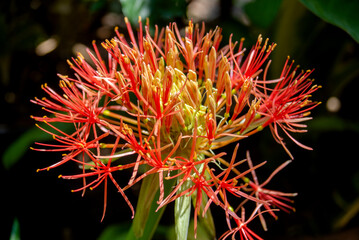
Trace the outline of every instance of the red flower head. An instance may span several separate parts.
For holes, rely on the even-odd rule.
[[[261,239],[246,226],[257,215],[263,219],[261,208],[275,216],[273,206],[287,211],[292,208],[286,203],[288,194],[272,191],[263,188],[266,183],[258,184],[254,171],[265,163],[254,166],[249,157],[241,162],[236,159],[238,144],[229,163],[224,157],[227,153],[218,151],[222,147],[246,138],[269,126],[276,140],[286,148],[278,132],[278,126],[300,146],[309,149],[296,141],[288,132],[305,132],[302,122],[308,120],[309,111],[319,104],[310,100],[311,94],[318,89],[308,77],[312,71],[297,73],[297,68],[291,71],[293,63],[288,66],[288,59],[280,77],[274,80],[265,80],[269,64],[267,60],[276,46],[260,36],[247,55],[243,40],[233,43],[231,36],[227,46],[221,47],[222,36],[220,27],[206,33],[203,24],[202,28],[190,21],[183,36],[175,23],[170,24],[160,32],[156,26],[154,34],[150,34],[148,23],[144,27],[140,19],[137,37],[126,17],[125,20],[129,37],[125,38],[116,27],[116,37],[101,44],[107,53],[107,61],[102,55],[93,41],[94,54],[88,50],[91,63],[87,62],[82,54],[68,62],[75,76],[60,76],[61,95],[45,84],[43,88],[50,98],[35,99],[31,101],[43,107],[49,116],[40,117],[32,116],[34,120],[46,123],[38,127],[53,136],[56,143],[37,143],[45,148],[36,150],[43,151],[57,151],[66,152],[59,162],[40,170],[48,170],[69,162],[80,165],[82,173],[60,176],[65,179],[82,179],[84,185],[75,191],[83,191],[87,188],[93,189],[104,183],[104,216],[106,208],[108,179],[114,184],[134,214],[134,209],[124,192],[143,179],[155,176],[156,184],[150,186],[143,183],[142,189],[149,188],[159,192],[158,210],[173,201],[180,202],[192,195],[196,230],[197,218],[207,216],[210,205],[216,205],[225,211],[229,231],[222,235],[223,239],[239,233],[241,239]],[[251,217],[246,222],[243,217],[238,217],[232,206],[239,205],[243,210],[249,200],[256,206]],[[130,179],[119,181],[114,173],[123,170],[132,171]],[[70,124],[73,129],[72,133],[56,128],[56,122]],[[272,173],[269,179],[287,164],[285,163]],[[173,185],[168,192],[164,190],[170,181]],[[249,162],[249,168],[243,169],[245,160]],[[246,176],[253,173],[253,182]],[[230,227],[234,220],[236,228]],[[153,195],[148,201],[155,201]],[[191,211],[188,206],[187,216]],[[179,230],[187,233],[185,229]]]

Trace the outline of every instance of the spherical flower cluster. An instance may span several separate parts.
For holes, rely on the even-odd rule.
[[[232,36],[226,46],[221,45],[222,37],[220,28],[206,32],[204,27],[194,26],[190,20],[183,37],[176,24],[172,23],[162,30],[155,29],[154,35],[150,35],[148,23],[144,28],[140,20],[136,37],[127,19],[125,19],[128,31],[128,39],[115,28],[116,37],[101,44],[108,54],[105,61],[94,41],[92,50],[88,50],[90,62],[80,55],[68,62],[75,74],[71,76],[60,76],[61,95],[45,84],[41,86],[50,98],[35,99],[31,102],[42,106],[49,116],[32,116],[36,121],[43,122],[39,127],[53,136],[54,143],[36,143],[42,147],[33,149],[43,151],[58,151],[63,153],[61,161],[41,170],[48,170],[72,161],[80,166],[81,172],[74,175],[60,175],[64,179],[82,179],[83,186],[75,191],[94,189],[103,183],[105,188],[103,217],[106,211],[107,185],[109,181],[114,184],[127,203],[133,215],[135,211],[124,191],[149,176],[157,175],[159,192],[158,209],[170,203],[191,196],[194,209],[194,224],[196,229],[198,217],[206,215],[211,205],[215,205],[225,212],[228,230],[221,238],[234,237],[238,233],[241,239],[261,239],[247,226],[251,220],[258,217],[266,229],[263,213],[277,217],[275,213],[278,209],[286,211],[292,210],[289,197],[293,195],[263,188],[273,176],[291,161],[286,162],[276,169],[264,183],[260,184],[254,171],[265,163],[253,165],[249,155],[242,161],[236,159],[238,143],[229,159],[218,149],[261,131],[268,126],[277,142],[281,144],[292,158],[280,134],[281,130],[299,146],[310,149],[294,139],[290,133],[306,131],[303,122],[309,119],[310,110],[319,104],[310,100],[311,94],[319,88],[308,78],[312,71],[299,71],[288,58],[278,79],[267,79],[267,73],[270,62],[268,58],[276,45],[259,36],[255,45],[247,52],[243,45],[243,39],[239,42],[232,42]],[[131,175],[124,186],[120,186],[113,172],[131,170]],[[73,132],[69,133],[57,128],[54,122],[63,122],[73,125]],[[170,192],[166,195],[164,188],[173,179]],[[247,221],[243,209],[251,213]]]

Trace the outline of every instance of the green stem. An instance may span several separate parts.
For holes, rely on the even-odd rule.
[[[128,240],[137,239],[151,239],[153,234],[145,235],[146,224],[149,223],[148,219],[150,215],[157,215],[162,213],[150,212],[152,203],[154,202],[155,193],[157,192],[159,187],[158,184],[158,179],[157,175],[153,174],[143,179],[137,205],[134,219],[127,237]],[[157,225],[157,224],[151,221],[151,225],[156,224],[153,228],[154,230]],[[159,218],[160,220],[160,216],[156,216]]]
[[[210,209],[208,209],[205,214],[203,218],[201,214],[199,217],[199,220],[203,226],[204,230],[205,228],[206,236],[208,236],[208,239],[215,239],[216,234],[214,222]],[[203,211],[208,201],[208,199],[207,195],[203,192],[202,196],[202,200],[200,210],[201,213]]]
[[[147,240],[152,239],[159,222],[164,212],[166,206],[164,206],[157,211],[156,211],[158,206],[157,201],[159,197],[159,182],[157,174],[152,174],[147,176],[143,179],[136,209],[136,213],[133,222],[129,231],[127,235],[126,240]],[[165,182],[164,189],[165,195],[169,193],[175,183],[175,179],[172,179]]]

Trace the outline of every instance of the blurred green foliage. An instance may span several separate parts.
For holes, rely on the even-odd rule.
[[[359,1],[355,0],[344,0],[346,1],[340,0],[300,0],[306,7],[318,16],[324,20],[334,25],[339,27],[345,31],[349,34],[359,43],[359,17],[358,13],[359,5]]]
[[[247,15],[252,25],[262,28],[268,28],[273,22],[277,16],[279,10],[282,2],[282,0],[270,0],[272,1],[264,0],[257,0],[255,1],[250,1],[246,4],[244,6],[244,10]],[[240,2],[242,1],[237,1]]]
[[[15,218],[13,224],[11,234],[10,236],[10,240],[18,240],[22,239],[20,237],[20,228],[18,219]]]

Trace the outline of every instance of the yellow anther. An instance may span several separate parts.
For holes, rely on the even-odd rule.
[[[311,113],[310,111],[303,113],[303,117],[309,116]]]
[[[81,62],[84,58],[84,56],[80,53],[82,52],[77,52],[77,54],[80,61],[81,59]]]
[[[73,65],[70,60],[67,60],[68,65],[69,65],[72,69]]]
[[[306,100],[299,106],[302,108],[308,104],[308,100]]]
[[[233,178],[233,186],[236,186],[238,182],[237,179]]]
[[[319,88],[318,85],[313,85],[311,88],[311,89],[318,88]]]

